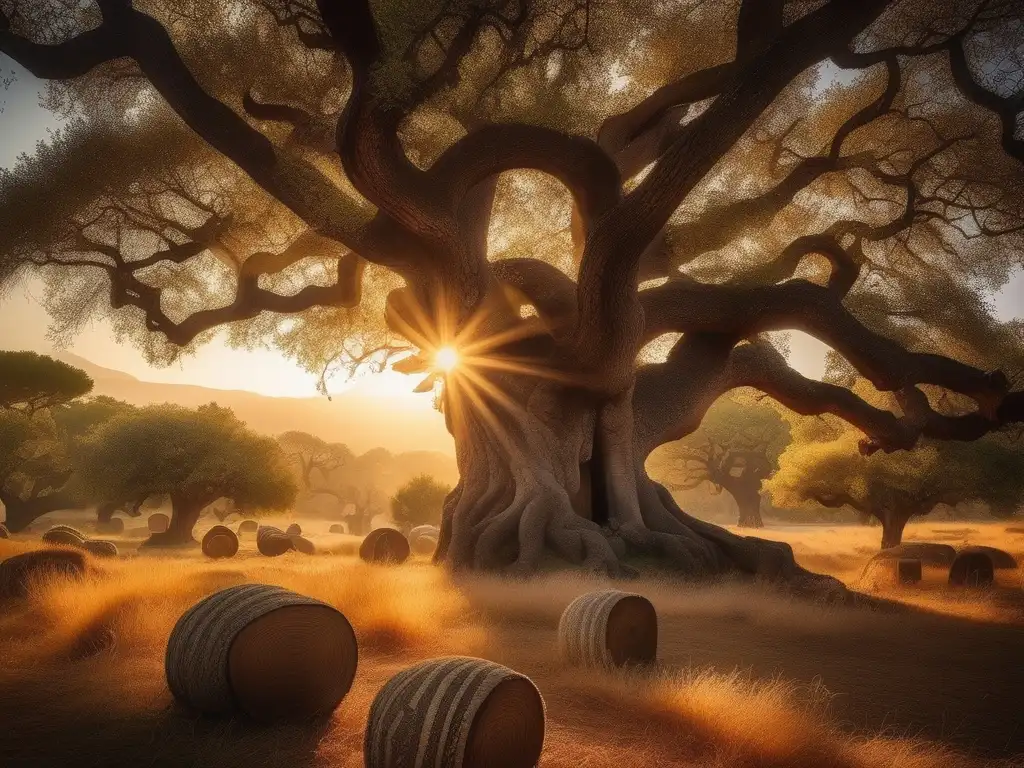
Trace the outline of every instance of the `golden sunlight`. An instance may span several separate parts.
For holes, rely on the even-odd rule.
[[[460,356],[457,350],[452,346],[443,346],[437,350],[434,356],[434,364],[436,369],[445,373],[451,372],[459,363]]]

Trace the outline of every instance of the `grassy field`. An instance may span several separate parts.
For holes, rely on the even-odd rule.
[[[814,604],[764,585],[733,582],[694,586],[659,577],[627,582],[623,587],[647,595],[659,611],[659,668],[642,673],[607,673],[566,668],[558,659],[554,641],[559,614],[572,598],[607,581],[555,574],[528,582],[453,577],[419,559],[397,568],[366,566],[351,554],[358,539],[326,533],[326,522],[299,521],[323,554],[266,559],[255,554],[253,537],[244,537],[238,558],[214,563],[197,554],[134,554],[143,531],[129,530],[117,540],[128,556],[103,563],[85,582],[41,582],[28,600],[0,606],[0,766],[159,766],[262,767],[362,766],[362,736],[369,704],[388,677],[417,660],[451,653],[492,658],[532,677],[544,695],[549,716],[542,766],[560,768],[682,766],[951,768],[980,765],[1024,765],[1024,605],[1020,571],[1001,572],[998,587],[984,592],[947,589],[941,573],[928,571],[922,586],[871,593],[884,599],[874,608]],[[201,718],[176,706],[166,687],[162,665],[167,636],[177,617],[198,599],[218,589],[249,581],[278,584],[335,604],[350,618],[360,641],[360,660],[355,686],[331,718],[304,726],[258,727],[244,722]],[[877,528],[788,526],[762,532],[791,542],[802,564],[856,585],[864,564],[877,548]],[[1024,557],[1024,536],[1000,524],[920,524],[909,527],[905,539],[994,544]],[[0,558],[38,546],[36,535],[0,542]]]

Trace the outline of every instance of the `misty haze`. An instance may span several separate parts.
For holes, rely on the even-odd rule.
[[[652,768],[1020,768],[1024,760],[1024,4],[1009,0],[0,0],[0,768]]]

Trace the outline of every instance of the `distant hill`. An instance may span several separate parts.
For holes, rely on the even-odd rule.
[[[102,367],[76,355],[62,351],[53,355],[86,371],[95,380],[93,394],[110,396],[137,405],[167,402],[192,407],[211,402],[230,408],[255,431],[274,436],[289,430],[298,430],[317,435],[328,441],[345,443],[355,453],[360,454],[379,446],[393,453],[413,451],[442,452],[448,461],[454,452],[452,440],[445,428],[443,416],[436,411],[384,396],[374,396],[359,392],[346,392],[333,395],[331,402],[325,397],[295,398],[266,396],[246,391],[216,389],[191,385],[145,382],[123,372]]]

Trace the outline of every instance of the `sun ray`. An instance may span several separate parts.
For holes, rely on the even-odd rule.
[[[523,322],[501,332],[466,343],[460,343],[459,347],[463,354],[467,356],[479,355],[513,342],[533,336],[538,335],[538,331],[543,331],[544,327],[542,323]]]
[[[461,329],[456,333],[452,343],[460,348],[459,349],[472,345],[471,339],[487,317],[488,313],[482,305],[476,309],[470,317],[466,320]]]
[[[497,440],[507,449],[511,448],[507,425],[503,423],[494,412],[491,406],[478,390],[476,384],[467,379],[460,381],[460,386],[450,389],[446,388],[446,392],[453,409],[453,419],[458,423],[468,422],[470,413],[475,414],[481,419],[493,438]]]
[[[508,396],[505,392],[482,376],[468,367],[460,371],[460,377],[473,384],[477,388],[487,394],[498,403],[517,416],[525,415],[525,412],[520,404]]]
[[[480,356],[472,357],[462,356],[463,366],[488,369],[530,376],[560,383],[571,384],[573,381],[572,377],[556,369],[536,365],[527,359],[503,357],[490,357]]]

